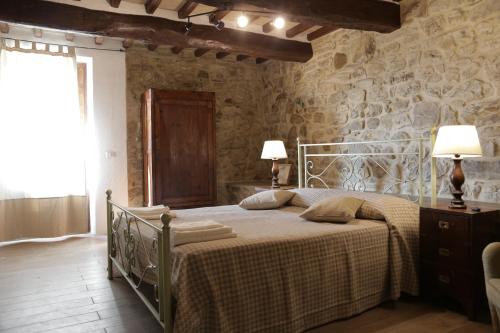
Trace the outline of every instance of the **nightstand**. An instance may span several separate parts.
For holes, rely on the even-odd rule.
[[[499,205],[468,202],[468,208],[463,210],[447,208],[448,203],[439,204],[433,207],[420,207],[420,277],[421,293],[424,298],[447,297],[459,302],[465,310],[469,319],[474,320],[479,306],[484,303],[486,299],[481,255],[485,246],[491,242],[500,240],[500,214]],[[472,212],[471,207],[479,207],[481,212]]]
[[[239,202],[247,197],[260,192],[272,189],[270,181],[255,181],[253,182],[234,182],[226,183],[226,189],[228,193],[228,204],[238,204]],[[295,189],[297,185],[281,185],[279,189],[286,190]]]

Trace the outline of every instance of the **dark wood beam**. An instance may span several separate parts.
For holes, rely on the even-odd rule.
[[[171,49],[172,53],[177,54],[178,54],[185,48],[179,47],[175,46],[177,47],[172,47]]]
[[[243,61],[249,58],[249,56],[245,55],[237,55],[236,60],[239,61]]]
[[[216,58],[218,59],[222,59],[228,56],[231,53],[223,52],[217,52],[216,54]]]
[[[216,20],[222,20],[226,15],[230,13],[230,11],[220,11],[216,13],[215,12],[215,16]]]
[[[65,31],[76,32],[102,36],[126,39],[142,40],[149,44],[166,45],[174,45],[185,48],[195,48],[212,49],[217,51],[248,55],[254,57],[297,62],[306,62],[314,55],[310,43],[280,39],[276,37],[227,28],[219,31],[214,27],[194,24],[188,35],[185,34],[185,23],[158,17],[123,14],[88,9],[71,5],[40,0],[16,0],[15,5],[8,1],[0,1],[0,20],[9,23],[16,23]]]
[[[200,57],[204,55],[205,54],[211,50],[209,49],[196,49],[194,52],[195,57]]]
[[[190,15],[196,8],[198,5],[197,3],[191,0],[186,0],[178,11],[178,16],[180,19],[184,19]]]
[[[146,0],[145,5],[145,9],[148,14],[153,14],[157,9],[161,3],[162,0]]]
[[[266,23],[262,26],[262,29],[264,33],[269,33],[275,29],[274,24],[273,26],[273,21],[273,20]]]
[[[121,0],[107,0],[107,1],[110,5],[111,6],[115,8],[118,8],[120,6]]]
[[[300,23],[295,26],[291,28],[286,31],[286,37],[288,38],[292,38],[300,34],[313,27],[311,24],[308,24]]]
[[[338,29],[337,27],[322,27],[312,32],[307,35],[307,39],[310,41],[314,40],[332,32]]]
[[[256,64],[262,64],[268,61],[268,59],[262,58],[257,58],[256,60]]]
[[[288,21],[324,26],[334,25],[343,28],[372,31],[376,31],[386,33],[391,32],[401,27],[400,10],[400,3],[383,0],[313,0],[309,1],[299,0],[231,0],[233,10],[242,12],[255,10],[264,11],[272,15],[280,14],[286,16]],[[217,7],[221,0],[194,0],[199,3],[210,6]]]

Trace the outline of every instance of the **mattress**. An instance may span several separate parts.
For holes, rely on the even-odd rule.
[[[317,223],[304,220],[298,216],[305,208],[290,206],[274,210],[248,211],[236,206],[211,207],[176,211],[177,217],[171,223],[191,222],[210,219],[229,226],[238,234],[237,238],[177,246],[171,250],[172,279],[173,294],[176,299],[175,320],[175,332],[299,332],[337,319],[351,316],[390,299],[397,299],[403,291],[414,295],[418,293],[416,266],[418,235],[418,206],[402,199],[385,196],[373,196],[368,199],[385,214],[386,221],[357,219],[345,224]],[[156,234],[148,227],[131,223],[129,229],[124,219],[117,215],[114,224],[117,231],[117,256],[137,276],[144,276],[144,281],[155,285],[157,276],[155,269],[143,269],[157,264]],[[131,237],[135,239],[133,248],[125,249],[124,237]],[[160,220],[151,223],[161,226]]]

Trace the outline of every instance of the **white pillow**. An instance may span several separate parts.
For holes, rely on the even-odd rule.
[[[340,222],[347,223],[355,218],[356,213],[363,203],[364,200],[352,197],[342,196],[332,197],[326,198],[317,202],[312,205],[299,216],[310,221],[323,222]]]
[[[239,206],[245,209],[250,210],[256,210],[273,209],[281,207],[293,197],[295,193],[284,190],[271,190],[258,193],[246,198],[240,202]]]

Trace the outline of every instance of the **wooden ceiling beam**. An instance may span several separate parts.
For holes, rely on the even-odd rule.
[[[93,35],[126,39],[142,40],[149,44],[164,45],[174,45],[185,48],[196,48],[211,49],[221,52],[226,52],[270,59],[298,62],[305,62],[312,58],[313,53],[311,44],[292,40],[286,40],[271,36],[227,28],[219,31],[214,27],[194,24],[188,35],[185,34],[185,23],[158,17],[134,15],[94,10],[76,6],[48,1],[38,0],[16,0],[15,5],[8,1],[0,1],[0,21],[8,23],[16,23],[59,30],[77,32]]]
[[[172,53],[177,54],[181,53],[184,48],[175,46],[176,47],[172,47],[171,49]]]
[[[118,8],[120,6],[121,0],[107,0],[107,1],[111,7]]]
[[[328,34],[338,29],[337,27],[322,27],[312,32],[307,35],[307,39],[308,41],[312,41],[323,36]]]
[[[275,1],[263,0],[232,0],[231,2],[233,11],[248,11],[257,10],[267,12],[270,16],[278,14],[286,16],[288,21],[324,26],[329,26],[333,25],[344,28],[388,33],[401,28],[400,7],[399,3],[382,0],[313,0],[309,1],[299,0],[279,0]],[[216,7],[220,4],[221,0],[194,0],[199,3],[210,6]]]
[[[239,61],[243,61],[249,58],[249,56],[247,55],[237,55],[236,60]]]
[[[188,0],[184,2],[181,7],[178,11],[178,16],[180,19],[184,19],[188,17],[196,8],[198,5],[197,3],[191,0]]]
[[[211,50],[209,49],[196,49],[194,52],[195,57],[200,57],[204,55],[205,54]]]
[[[262,30],[264,33],[268,33],[272,32],[275,28],[273,24],[273,20],[270,21],[266,23],[262,26]]]
[[[262,58],[257,58],[256,60],[256,64],[262,64],[268,61],[268,59]]]
[[[300,34],[313,27],[313,25],[309,24],[300,23],[295,26],[291,28],[286,31],[286,37],[288,38],[292,38]]]
[[[216,13],[215,14],[215,19],[218,20],[222,20],[226,15],[230,13],[230,11],[220,11]]]
[[[146,44],[146,46],[149,51],[154,51],[158,48],[158,44],[155,44],[150,43]]]
[[[145,5],[145,9],[148,14],[153,14],[158,8],[162,1],[163,0],[146,0]]]
[[[216,58],[218,59],[222,59],[228,56],[231,53],[225,52],[217,52],[216,54]]]

